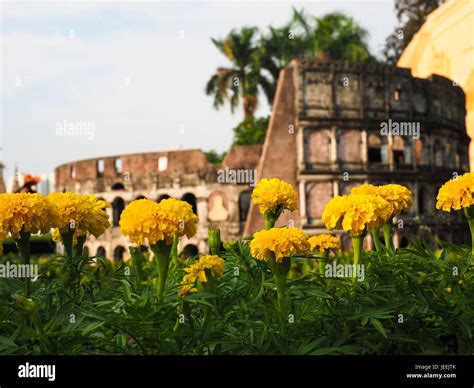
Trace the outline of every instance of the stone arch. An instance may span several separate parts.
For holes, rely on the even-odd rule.
[[[196,245],[192,244],[187,244],[183,249],[183,254],[186,259],[194,256],[198,255],[199,251]]]
[[[111,188],[112,191],[121,191],[125,190],[125,188],[123,184],[124,183],[118,182],[117,182],[113,184]]]
[[[431,211],[431,195],[430,190],[426,187],[427,186],[421,185],[418,190],[417,202],[418,208],[418,213],[420,216],[424,215],[428,215]]]
[[[159,203],[162,201],[162,200],[171,198],[168,194],[164,193],[166,194],[162,194],[158,197],[156,202]]]
[[[118,226],[119,226],[120,217],[125,207],[125,203],[123,199],[121,197],[117,197],[113,200],[112,205],[112,213],[113,217],[112,218],[113,222],[113,226],[117,227]]]
[[[125,248],[124,247],[119,245],[114,250],[114,262],[116,262],[123,261],[125,250]]]
[[[407,236],[400,236],[399,241],[398,247],[401,248],[405,248],[409,246],[409,240]]]
[[[361,132],[358,130],[338,130],[338,142],[337,146],[338,150],[338,156],[341,161],[345,163],[357,163],[362,161],[361,144]]]
[[[386,164],[387,162],[386,145],[381,136],[375,133],[369,133],[367,140],[367,159],[369,163],[381,163]]]
[[[443,151],[443,147],[441,142],[438,138],[434,141],[433,148],[433,162],[436,167],[443,167],[444,163]]]
[[[325,206],[333,196],[333,187],[332,182],[322,182],[320,183],[315,183],[309,186],[306,197],[307,199],[307,210],[309,218],[320,218],[322,215]]]
[[[246,221],[250,206],[251,200],[251,191],[249,190],[245,190],[247,191],[242,191],[239,195],[239,220],[242,222]]]
[[[400,135],[394,135],[393,138],[392,149],[393,161],[396,166],[400,166],[411,165],[412,161],[412,151],[410,139],[404,137]]]
[[[181,200],[182,200],[188,203],[192,206],[193,213],[197,215],[197,203],[196,196],[192,193],[186,193],[182,196]]]
[[[97,249],[96,254],[96,256],[103,257],[105,258],[106,256],[106,251],[104,247],[103,246],[99,246]]]
[[[223,221],[227,220],[229,215],[228,206],[228,200],[227,196],[224,192],[220,191],[214,191],[209,195],[208,202],[207,207],[208,205],[208,221]]]
[[[429,139],[425,136],[421,136],[420,138],[415,140],[415,154],[416,164],[426,166],[430,165],[430,158]]]
[[[306,158],[306,162],[312,164],[327,164],[331,163],[331,133],[327,130],[314,130],[307,133],[306,138],[306,153],[305,151]]]

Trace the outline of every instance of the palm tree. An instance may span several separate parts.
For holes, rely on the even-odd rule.
[[[315,54],[321,56],[336,60],[363,61],[372,60],[373,58],[370,53],[367,44],[368,32],[360,26],[351,18],[339,12],[334,12],[323,16],[325,17],[315,19],[316,25],[313,33],[314,39],[314,44],[313,49]]]
[[[244,112],[245,120],[252,118],[258,105],[258,93],[262,90],[272,105],[280,71],[286,67],[294,58],[314,58],[340,60],[364,61],[373,59],[369,51],[367,43],[368,32],[360,26],[350,17],[338,12],[330,13],[320,18],[309,17],[302,11],[293,8],[293,14],[288,23],[281,27],[269,27],[267,33],[261,34],[256,27],[245,27],[239,31],[233,30],[222,40],[212,39],[213,43],[232,63],[231,67],[219,68],[206,85],[206,95],[214,95],[214,107],[219,108],[228,100],[233,113],[241,98]]]
[[[207,95],[214,95],[214,107],[219,108],[224,105],[225,101],[229,101],[232,114],[238,105],[241,97],[245,119],[253,117],[258,105],[258,88],[260,77],[260,70],[258,66],[257,54],[258,48],[255,41],[257,31],[257,27],[244,27],[240,31],[232,30],[224,40],[211,39],[214,44],[232,63],[232,67],[220,67],[207,83],[205,91]]]

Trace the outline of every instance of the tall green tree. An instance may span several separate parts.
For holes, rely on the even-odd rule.
[[[387,63],[395,65],[406,47],[421,27],[426,20],[427,16],[444,2],[444,0],[395,0],[395,11],[399,24],[391,35],[387,37],[384,49],[383,54]]]
[[[232,30],[223,40],[213,39],[211,40],[219,50],[230,62],[232,66],[218,68],[216,72],[207,83],[205,90],[206,94],[214,97],[214,107],[219,108],[223,106],[227,100],[233,113],[241,100],[245,119],[253,117],[258,105],[258,87],[260,76],[260,70],[258,66],[257,54],[258,50],[257,41],[257,35],[258,31],[256,27],[244,27],[240,31]]]

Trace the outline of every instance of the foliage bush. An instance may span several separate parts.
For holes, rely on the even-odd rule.
[[[445,243],[440,254],[435,254],[423,240],[413,240],[410,247],[393,252],[363,252],[362,263],[366,265],[365,280],[353,284],[352,279],[326,277],[311,270],[313,259],[304,257],[294,259],[292,274],[287,284],[288,317],[282,322],[276,306],[276,291],[272,275],[266,262],[256,261],[251,257],[247,239],[226,244],[226,250],[219,255],[225,259],[225,271],[216,294],[195,293],[185,298],[178,298],[179,283],[184,275],[183,269],[196,259],[192,258],[183,263],[172,261],[164,301],[157,303],[156,264],[144,254],[133,253],[134,261],[115,264],[102,257],[84,257],[80,284],[72,287],[63,269],[64,260],[62,256],[32,260],[40,263],[40,277],[32,283],[30,300],[23,298],[24,280],[4,278],[0,283],[0,354],[77,354],[259,355],[408,354],[473,354],[472,327],[474,320],[474,290],[470,268],[470,248]],[[8,261],[21,263],[20,259],[11,254],[2,258],[2,265]],[[338,262],[350,262],[350,257],[343,254],[337,257]]]

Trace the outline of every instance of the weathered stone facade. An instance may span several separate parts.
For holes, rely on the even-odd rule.
[[[409,235],[420,232],[419,224],[423,224],[426,238],[432,242],[436,234],[442,239],[460,241],[467,235],[459,215],[447,216],[435,210],[435,198],[440,185],[457,174],[465,173],[469,168],[468,151],[469,141],[465,125],[465,97],[461,89],[444,77],[433,76],[428,79],[413,78],[409,70],[378,64],[360,64],[330,61],[296,61],[281,73],[268,132],[258,169],[258,179],[265,177],[280,177],[298,186],[300,198],[300,211],[285,214],[279,225],[290,224],[303,227],[309,234],[325,232],[321,217],[325,205],[333,196],[350,193],[351,188],[366,182],[375,184],[396,183],[406,185],[413,191],[414,204],[409,213],[400,217],[403,221],[403,228],[397,229],[396,244],[405,245]],[[252,206],[244,233],[250,234],[263,226],[258,210]],[[399,124],[399,135],[393,127],[387,134],[380,129]]]
[[[107,209],[113,226],[99,239],[90,238],[86,244],[91,254],[99,254],[118,260],[128,258],[128,239],[121,235],[118,227],[121,211],[133,200],[143,198],[159,201],[164,198],[171,197],[185,200],[191,204],[200,220],[196,236],[189,240],[183,238],[181,248],[188,254],[198,251],[207,252],[207,229],[211,226],[217,226],[221,228],[222,239],[227,240],[238,238],[242,233],[249,206],[252,180],[238,178],[252,177],[261,152],[261,145],[233,147],[229,152],[221,165],[214,165],[208,162],[205,154],[199,150],[189,150],[122,155],[84,160],[65,164],[56,168],[56,191],[70,191],[86,194],[94,194],[110,203],[111,207]]]

